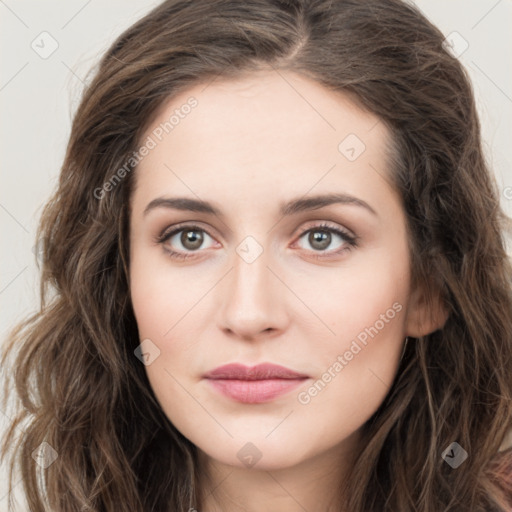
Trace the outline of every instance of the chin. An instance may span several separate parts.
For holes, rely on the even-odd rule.
[[[277,438],[273,440],[261,438],[251,440],[245,436],[243,441],[239,438],[231,439],[227,443],[206,444],[196,445],[206,456],[219,463],[243,469],[266,470],[266,471],[273,470],[285,469],[299,464],[309,456],[313,456],[315,454],[307,454],[300,448],[308,445],[307,441],[290,443],[286,444],[283,439]]]

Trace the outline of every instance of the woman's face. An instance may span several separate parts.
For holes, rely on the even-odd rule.
[[[395,377],[405,336],[418,336],[417,314],[410,290],[410,270],[404,213],[398,193],[390,186],[386,155],[388,131],[376,116],[363,112],[344,96],[290,72],[260,72],[238,81],[216,81],[191,88],[165,104],[143,138],[131,209],[130,244],[130,275],[132,300],[141,342],[138,352],[160,406],[176,428],[212,460],[241,467],[286,468],[325,453],[342,453],[354,448],[360,429],[381,404]],[[284,373],[272,368],[253,372],[228,369],[210,373],[222,366],[235,363],[249,368],[263,363],[285,367]]]

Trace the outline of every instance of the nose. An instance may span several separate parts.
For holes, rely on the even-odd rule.
[[[220,327],[226,334],[246,340],[255,340],[262,337],[274,336],[286,329],[289,318],[286,306],[286,285],[277,277],[279,273],[277,269],[270,268],[266,250],[257,259],[249,263],[235,253],[234,267],[225,278],[225,282],[219,291],[222,296],[218,298],[221,305],[220,312]]]

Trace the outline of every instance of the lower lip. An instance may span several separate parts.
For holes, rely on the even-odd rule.
[[[262,403],[270,401],[296,388],[307,379],[284,379],[246,380],[218,379],[208,379],[211,385],[226,396],[234,400],[245,403]]]

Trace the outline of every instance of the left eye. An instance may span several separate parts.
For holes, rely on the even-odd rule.
[[[331,248],[332,250],[327,252],[339,253],[356,245],[356,238],[343,230],[327,225],[316,226],[305,231],[300,235],[299,240],[305,239],[315,252],[323,252],[333,243],[333,235],[342,241],[336,246]],[[301,248],[308,249],[305,246]]]

